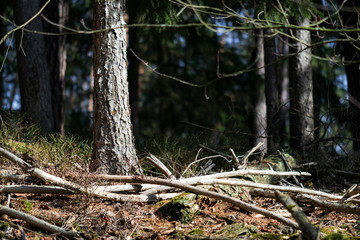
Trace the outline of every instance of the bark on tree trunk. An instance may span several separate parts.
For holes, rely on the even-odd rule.
[[[136,154],[132,132],[130,116],[129,98],[127,76],[127,57],[126,52],[127,42],[125,28],[117,28],[118,27],[125,24],[124,20],[125,10],[125,0],[119,0],[109,1],[103,0],[94,0],[94,29],[102,29],[116,28],[112,30],[105,31],[94,34],[93,50],[94,54],[93,70],[94,74],[94,92],[93,135],[94,139],[92,161],[90,168],[93,171],[111,174],[135,174],[141,171]]]
[[[351,62],[345,64],[345,69],[347,78],[348,88],[349,93],[356,101],[360,102],[360,70],[359,66],[360,56],[360,51],[353,46],[354,43],[359,49],[360,45],[357,41],[357,43],[343,42],[343,54],[345,61]],[[353,142],[353,151],[360,151],[360,127],[359,123],[360,115],[360,111],[359,107],[354,104],[354,101],[350,101],[350,129],[354,138],[358,140]],[[354,7],[354,12],[341,12],[342,19],[345,26],[353,28],[357,26],[358,27],[359,16],[357,10],[356,12],[355,7],[359,7],[358,1],[353,0],[349,0],[343,5],[349,7]],[[351,38],[358,39],[358,34],[349,34]]]
[[[55,131],[64,135],[65,107],[64,109],[65,99],[65,82],[66,60],[66,35],[54,36],[48,36],[45,37],[46,41],[46,53],[51,80],[52,105],[54,117]],[[65,27],[69,16],[69,0],[53,0],[45,9],[44,14],[46,18],[55,23]],[[45,32],[62,33],[63,29],[53,25],[44,20],[43,21]],[[43,0],[43,4],[47,1]]]
[[[279,139],[280,141],[279,132],[279,98],[277,80],[277,74],[276,65],[274,64],[269,66],[265,67],[265,90],[266,100],[267,122],[267,126],[268,146],[269,150],[276,150],[279,146]],[[275,37],[265,37],[264,42],[264,53],[265,65],[271,64],[276,61],[276,50]],[[265,35],[269,36],[273,34],[271,30],[265,31]]]
[[[18,71],[19,75],[21,102],[22,111],[33,121],[39,124],[42,129],[42,133],[47,134],[54,130],[54,126],[53,113],[51,105],[51,90],[50,77],[45,52],[45,40],[44,35],[36,34],[27,32],[17,31],[15,35],[17,48]],[[15,21],[17,25],[21,25],[35,15],[40,9],[40,0],[33,1],[21,0],[14,0],[14,9]],[[43,31],[41,19],[37,17],[25,27],[30,30]]]
[[[279,131],[281,146],[283,147],[288,141],[288,135],[286,131],[286,122],[289,116],[289,65],[287,60],[286,60],[277,65],[278,74],[279,100],[280,107],[279,112]],[[278,40],[279,41],[278,48],[279,55],[286,56],[289,54],[289,50],[288,39],[287,37],[280,37],[279,35]]]
[[[290,48],[290,54],[297,54],[289,59],[289,70],[291,73],[289,77],[290,81],[290,146],[295,148],[304,147],[309,144],[314,140],[314,121],[313,98],[312,68],[311,63],[311,49],[306,47],[305,45],[297,41],[291,40],[289,38]],[[309,31],[303,30],[294,30],[294,36],[301,41],[307,43],[311,44],[311,36]],[[302,21],[296,22],[297,25],[304,26],[309,24],[309,19],[303,19]]]
[[[257,74],[261,79],[262,84],[256,88],[256,96],[255,94],[252,100],[253,104],[253,114],[251,123],[252,134],[254,135],[252,144],[255,146],[260,142],[265,143],[260,147],[260,151],[265,154],[267,150],[267,140],[266,135],[267,135],[266,131],[267,127],[266,116],[266,101],[264,88],[265,68],[259,68],[265,66],[264,57],[264,43],[263,32],[264,31],[260,30],[255,33],[256,43],[256,54],[255,58],[256,63],[256,67],[261,69],[257,69]]]

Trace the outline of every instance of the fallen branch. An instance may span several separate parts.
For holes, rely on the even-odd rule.
[[[32,176],[41,180],[45,182],[49,182],[58,186],[60,186],[73,191],[76,193],[84,193],[90,196],[96,197],[108,200],[123,202],[148,202],[157,201],[161,199],[156,195],[135,195],[119,194],[109,193],[105,191],[100,191],[96,189],[89,189],[81,186],[75,183],[68,181],[56,176],[47,173],[38,168],[30,166],[31,165],[15,155],[9,152],[2,148],[0,148],[0,153],[8,159],[21,167],[24,171],[28,172]]]
[[[346,171],[334,169],[333,169],[329,171],[333,172],[332,173],[342,176],[350,178],[360,179],[360,173]]]
[[[226,185],[239,186],[255,188],[284,191],[288,192],[305,193],[324,197],[338,200],[342,199],[342,196],[327,193],[310,189],[302,188],[298,187],[284,186],[265,184],[255,183],[248,181],[232,179],[217,179],[203,178],[205,179],[194,180],[190,181],[186,179],[175,180],[176,182],[185,184],[194,185]],[[164,190],[163,186],[155,187],[145,191],[141,193],[145,194],[154,194],[161,191],[159,190]]]
[[[291,175],[300,176],[311,176],[311,174],[306,172],[279,172],[271,170],[239,170],[235,171],[232,171],[207,175],[177,180],[175,181],[180,181],[185,184],[195,185],[198,182],[205,179],[221,178],[225,178],[238,176],[251,175],[263,175],[286,176],[293,176]],[[129,179],[128,176],[110,175],[94,175],[93,177],[98,179],[115,181],[119,181],[125,183],[137,183],[132,181],[132,179]],[[143,194],[152,194],[167,191],[173,189],[172,187],[164,186],[160,186],[143,192]]]
[[[270,211],[255,206],[244,202],[236,198],[227,196],[227,195],[209,191],[204,189],[181,183],[175,180],[163,179],[156,178],[143,176],[128,176],[128,181],[135,183],[146,183],[160,185],[164,185],[181,189],[190,192],[221,200],[228,202],[234,205],[239,207],[244,210],[261,214],[267,217],[275,219],[285,224],[294,228],[298,228],[298,224],[282,216]]]
[[[295,200],[302,203],[309,204],[315,207],[319,207],[323,209],[327,209],[333,211],[334,211],[351,214],[355,214],[360,215],[360,207],[359,207],[355,205],[348,205],[336,202],[332,202],[324,200],[322,200],[306,194],[294,194],[289,193],[290,196]],[[258,196],[270,198],[276,198],[276,196],[275,191],[258,189],[253,189],[250,191],[250,195],[254,197]]]
[[[291,199],[289,195],[281,193],[278,191],[276,191],[276,199],[283,204],[286,208],[292,215],[299,225],[299,227],[306,239],[311,240],[316,240],[318,235],[318,230],[314,227],[305,214],[301,209],[296,203],[296,202]]]
[[[28,175],[22,175],[6,173],[1,173],[0,176],[0,178],[6,181],[22,181],[33,182],[34,180],[34,178]]]
[[[73,194],[74,192],[61,187],[53,186],[47,186],[27,185],[0,185],[0,193],[27,193],[46,194]]]
[[[81,238],[80,234],[76,232],[59,227],[48,223],[42,220],[28,214],[0,205],[0,213],[5,214],[13,218],[20,219],[25,221],[46,231],[59,234],[65,237],[74,239],[77,238]]]

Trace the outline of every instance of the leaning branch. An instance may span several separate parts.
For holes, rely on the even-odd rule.
[[[56,176],[47,173],[38,168],[32,166],[28,163],[23,160],[10,152],[0,147],[0,153],[8,159],[14,163],[19,165],[24,171],[28,172],[32,176],[41,180],[45,182],[49,182],[53,184],[73,191],[76,193],[82,193],[99,198],[102,198],[108,200],[123,202],[148,202],[155,201],[159,200],[159,197],[155,195],[138,195],[116,194],[91,188],[89,189],[75,183],[68,181]]]
[[[38,227],[44,230],[52,233],[56,233],[68,238],[74,239],[75,238],[81,238],[80,234],[76,232],[59,227],[48,223],[31,215],[0,205],[0,213],[5,214],[13,218],[14,218],[26,221],[26,222]]]
[[[309,220],[305,214],[297,204],[291,199],[289,195],[276,191],[276,199],[282,203],[292,215],[297,222],[299,223],[299,227],[301,230],[306,239],[311,240],[315,240],[317,239],[318,231],[312,224]]]

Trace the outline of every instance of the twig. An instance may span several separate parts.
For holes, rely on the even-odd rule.
[[[237,169],[240,170],[241,169],[241,165],[233,149],[231,147],[229,150],[231,153]]]
[[[245,167],[247,166],[248,158],[253,153],[265,143],[263,142],[259,142],[258,144],[249,151],[247,152],[243,158],[243,166]]]
[[[42,220],[28,214],[0,205],[0,213],[5,214],[13,218],[20,219],[26,221],[26,222],[45,230],[52,233],[57,233],[65,237],[73,239],[77,238],[81,238],[80,234],[76,232],[59,227],[48,223]]]
[[[176,178],[166,166],[155,156],[151,154],[145,158],[148,160],[152,163],[153,163],[155,167],[156,167],[169,178],[174,179]]]
[[[37,13],[33,16],[27,21],[23,24],[13,29],[6,34],[5,35],[0,41],[0,44],[2,44],[10,34],[20,29],[25,27],[27,25],[41,13],[50,2],[50,0],[48,0]]]
[[[209,159],[215,158],[219,157],[224,158],[227,160],[227,158],[226,158],[221,155],[212,155],[214,156],[209,156],[199,159],[195,160],[194,162],[190,163],[181,176],[185,176],[183,175],[188,171],[190,167],[196,163]]]
[[[200,144],[199,145],[200,147],[208,151],[222,156],[230,160],[231,158],[232,160],[232,156],[230,155],[225,154],[221,152],[215,150],[204,145]]]
[[[283,162],[285,166],[288,171],[292,171],[292,169],[283,152],[278,151],[278,152],[282,158]],[[303,187],[303,186],[299,181],[296,176],[292,176],[292,177],[297,185],[301,187]]]

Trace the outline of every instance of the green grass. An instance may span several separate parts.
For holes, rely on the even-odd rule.
[[[32,158],[32,162],[37,166],[53,166],[59,171],[66,171],[74,169],[74,164],[78,164],[81,166],[86,166],[89,162],[91,154],[91,143],[84,141],[77,137],[72,135],[61,136],[60,134],[51,134],[48,136],[42,136],[40,133],[40,128],[36,125],[26,120],[26,118],[18,114],[12,113],[2,113],[1,115],[0,142],[2,147],[27,160]]]

